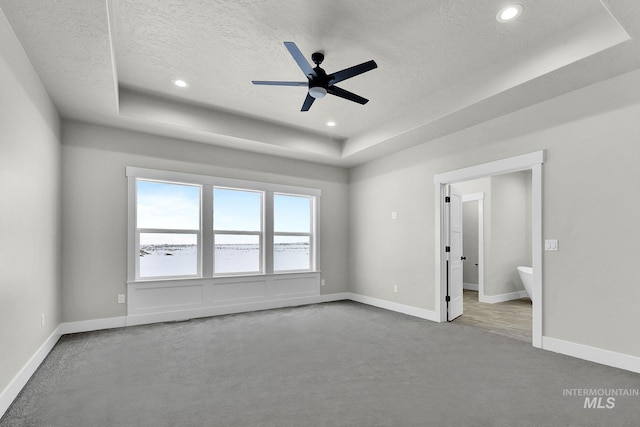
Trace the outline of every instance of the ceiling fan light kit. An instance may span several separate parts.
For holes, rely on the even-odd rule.
[[[308,92],[313,98],[318,99],[324,97],[327,93],[327,89],[323,88],[325,87],[315,86],[317,87],[310,87]]]
[[[296,45],[292,42],[284,42],[285,46],[291,55],[307,78],[309,82],[271,81],[252,81],[253,84],[258,85],[287,86],[308,86],[308,92],[302,106],[301,111],[308,111],[315,100],[323,97],[329,94],[343,98],[364,105],[369,100],[353,93],[338,87],[335,84],[358,75],[377,68],[377,64],[372,60],[366,62],[328,75],[320,66],[324,59],[324,54],[321,52],[314,52],[311,57],[316,67],[312,67]]]

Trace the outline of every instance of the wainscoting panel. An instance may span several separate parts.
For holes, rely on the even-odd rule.
[[[260,280],[258,281],[253,281],[229,283],[216,283],[211,286],[212,291],[211,296],[212,298],[210,302],[215,305],[223,305],[226,303],[238,303],[243,301],[247,302],[259,300],[264,300],[267,296],[267,280]]]
[[[138,309],[148,312],[153,312],[162,311],[166,308],[184,308],[188,306],[197,306],[201,304],[203,300],[203,284],[195,284],[193,285],[185,285],[178,287],[168,286],[143,287],[135,289],[135,294],[133,300],[136,304]]]
[[[301,278],[295,277],[273,277],[273,282],[271,288],[271,295],[275,298],[288,298],[315,295],[319,295],[319,290],[316,278],[312,277]],[[313,292],[317,289],[317,293]]]
[[[320,296],[320,272],[224,277],[200,279],[184,279],[137,282],[128,283],[128,303],[127,308],[128,324],[137,324],[141,322],[176,320],[180,318],[199,317],[229,312],[237,312],[282,306],[285,301],[299,300],[301,304],[313,302]]]

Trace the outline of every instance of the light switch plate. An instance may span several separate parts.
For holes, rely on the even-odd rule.
[[[549,239],[545,240],[545,251],[558,251],[559,248],[557,239]]]

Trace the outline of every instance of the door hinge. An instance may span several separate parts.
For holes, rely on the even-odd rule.
[[[448,294],[445,298],[446,303],[447,302],[450,302],[450,297]]]
[[[445,203],[450,203],[451,199],[450,200],[450,196],[445,196]]]
[[[446,246],[445,248],[445,252],[449,253],[451,250],[450,246]]]

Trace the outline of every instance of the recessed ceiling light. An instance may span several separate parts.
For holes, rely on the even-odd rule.
[[[519,4],[514,4],[505,7],[498,12],[496,18],[498,22],[508,22],[513,20],[520,16],[523,11],[523,6]]]
[[[189,84],[184,80],[180,79],[176,79],[172,81],[174,85],[180,88],[185,88],[189,86]]]
[[[326,124],[327,126],[332,127],[336,126],[336,122],[332,121],[328,121]]]

